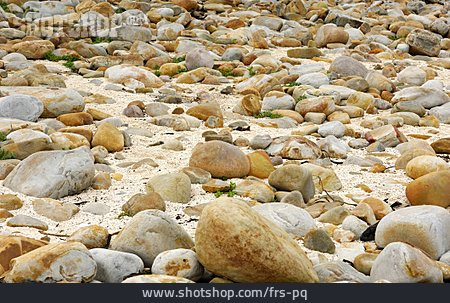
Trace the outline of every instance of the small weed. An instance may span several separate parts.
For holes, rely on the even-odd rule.
[[[124,8],[120,7],[118,8],[114,11],[118,14],[122,13],[126,11]]]
[[[75,72],[76,72],[77,69],[75,67],[73,61],[68,61],[63,64],[63,65],[68,68]]]
[[[249,67],[248,69],[250,77],[251,76],[255,76],[256,74],[256,73],[253,69],[253,67]]]
[[[15,157],[14,153],[12,153],[6,150],[0,148],[0,160],[3,160],[14,159]]]
[[[129,213],[125,212],[123,212],[119,214],[117,218],[119,219],[123,219],[125,217],[132,217]]]
[[[112,39],[108,37],[96,37],[93,42],[94,44],[103,43],[108,43],[112,41]]]
[[[388,38],[392,40],[397,40],[400,38],[395,35],[389,35]]]
[[[283,117],[282,115],[274,113],[270,111],[265,111],[253,116],[255,118],[269,118],[274,119]]]
[[[7,3],[1,2],[0,1],[0,6],[5,12],[9,13],[11,12],[9,8]]]
[[[179,63],[185,61],[185,56],[180,56],[182,57],[177,57],[173,58],[173,63]]]
[[[2,132],[0,132],[0,141],[6,141],[7,138],[6,137],[7,135]]]
[[[297,102],[307,99],[307,96],[303,95],[302,95],[297,98]]]
[[[189,71],[185,68],[179,68],[177,74],[183,73]]]
[[[288,87],[293,87],[301,85],[300,84],[295,82],[291,82],[285,85]]]
[[[235,188],[236,190],[236,183],[232,182],[230,182],[230,188],[229,190],[225,192],[219,191],[215,193],[214,194],[216,198],[218,198],[225,194],[227,194],[228,197],[233,197],[237,194]]]
[[[226,77],[236,77],[237,75],[232,71],[221,71],[221,74]]]

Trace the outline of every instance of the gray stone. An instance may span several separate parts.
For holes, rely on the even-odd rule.
[[[133,253],[139,256],[144,262],[145,266],[150,267],[158,254],[171,249],[182,248],[190,248],[194,246],[192,239],[180,225],[167,214],[158,210],[144,210],[135,215],[116,237],[112,239],[110,248],[114,250]]]
[[[197,48],[187,53],[186,57],[185,58],[186,68],[189,70],[193,70],[202,67],[212,68],[214,65],[214,59],[212,55],[211,55],[209,51],[202,48]]]
[[[95,172],[94,163],[94,159],[89,149],[85,147],[81,147],[70,151],[44,151],[33,154],[20,163],[7,177],[3,185],[17,192],[37,197],[47,197],[57,199],[65,196],[79,193],[91,185]]]
[[[44,110],[44,104],[36,98],[31,96],[23,95],[15,95],[13,96],[7,96],[0,99],[0,117],[14,118],[22,120],[35,122],[37,120]]]
[[[344,124],[342,122],[338,121],[332,121],[319,126],[318,132],[322,137],[326,137],[330,135],[334,136],[337,138],[343,137],[345,133],[346,128]]]
[[[400,209],[387,215],[381,219],[376,230],[375,237],[375,241],[379,247],[384,247],[393,242],[402,242],[407,243],[424,251],[433,259],[437,259],[446,252],[450,250],[450,235],[448,232],[450,229],[450,213],[442,207],[427,205],[421,206],[413,206]]]
[[[369,277],[361,273],[354,268],[350,265],[341,261],[336,261],[332,262],[329,262],[316,265],[314,269],[317,273],[319,277],[319,282],[323,283],[344,282],[369,283],[370,281]]]
[[[370,275],[372,281],[385,280],[395,283],[443,283],[443,274],[438,265],[431,259],[425,255],[422,251],[407,244],[399,242],[393,242],[386,246],[376,259],[372,267]]]
[[[303,199],[307,202],[314,196],[315,192],[314,184],[313,182],[311,173],[307,169],[294,164],[289,164],[278,168],[270,174],[268,179],[270,185],[280,190],[291,191],[297,190],[301,192],[303,196]]]
[[[303,237],[307,232],[316,227],[314,220],[308,212],[303,209],[298,207],[291,204],[284,203],[280,202],[276,202],[272,203],[267,203],[254,206],[253,209],[266,218],[287,232],[294,235]]]
[[[354,233],[358,239],[359,239],[362,234],[369,226],[367,223],[355,216],[351,215],[352,216],[348,216],[343,220],[342,225],[342,229],[348,230]]]
[[[96,280],[107,283],[120,283],[129,276],[133,274],[138,274],[144,270],[144,263],[137,255],[130,253],[122,252],[100,248],[95,248],[90,250],[91,255],[97,264],[97,272],[94,280]]]
[[[330,67],[330,71],[331,71],[335,72],[341,76],[345,77],[346,76],[359,76],[363,78],[365,78],[368,72],[368,69],[360,62],[350,57],[346,56],[342,56],[337,58],[331,63]]]
[[[174,276],[185,278],[193,281],[197,281],[203,276],[204,270],[203,266],[199,262],[196,254],[193,250],[180,248],[161,252],[155,259],[151,268],[152,274],[156,274]]]

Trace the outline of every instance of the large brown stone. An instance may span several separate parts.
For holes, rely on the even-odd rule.
[[[24,254],[35,249],[43,246],[47,244],[46,242],[25,237],[19,236],[0,236],[0,275],[9,270],[10,262],[11,260]]]
[[[250,170],[250,164],[245,154],[237,147],[225,142],[216,140],[198,144],[194,149],[190,159],[189,166],[201,168],[211,173],[212,177],[217,177],[238,178],[247,176]]]
[[[249,158],[250,164],[250,170],[249,174],[250,176],[254,176],[261,179],[265,179],[269,177],[270,173],[274,171],[275,169],[272,163],[270,158],[266,152],[262,150],[258,150],[247,155],[248,160]]]
[[[16,258],[10,263],[11,269],[4,277],[4,282],[9,283],[38,282],[88,282],[92,281],[96,273],[96,263],[87,249],[83,244],[76,242],[71,242],[67,243],[57,243],[49,244],[39,248],[35,249],[28,253]]]
[[[113,125],[109,123],[104,123],[99,126],[92,140],[92,147],[99,146],[99,145],[103,146],[110,152],[117,152],[123,150],[124,146],[124,138],[122,133]]]
[[[450,154],[450,137],[446,137],[448,138],[442,138],[432,143],[431,146],[435,151],[437,153]]]
[[[443,170],[430,173],[418,178],[410,183],[406,188],[406,195],[409,202],[413,205],[434,205],[441,206],[445,208],[450,206],[450,170]]]
[[[196,230],[196,252],[201,263],[211,272],[236,282],[252,283],[285,282],[317,282],[318,278],[312,267],[312,263],[297,243],[284,231],[260,215],[243,202],[232,198],[221,198],[211,203],[204,208]]]

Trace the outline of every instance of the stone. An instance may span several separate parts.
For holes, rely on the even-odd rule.
[[[110,174],[107,172],[98,172],[94,177],[91,187],[95,190],[105,190],[109,188],[110,187],[112,183]]]
[[[272,92],[267,93],[264,97],[262,101],[262,106],[261,110],[264,111],[271,111],[280,109],[284,109],[289,110],[294,109],[295,105],[295,101],[293,97],[287,94],[280,92],[276,91],[272,91]]]
[[[319,127],[318,132],[322,137],[326,137],[330,135],[332,135],[338,138],[343,137],[345,133],[346,128],[344,124],[343,124],[339,121],[334,121],[323,124]]]
[[[393,283],[443,283],[443,273],[435,262],[420,250],[405,243],[398,242],[394,242],[387,245],[375,260],[370,273],[370,277],[373,282],[383,279]]]
[[[350,215],[349,211],[344,207],[342,206],[339,206],[332,208],[319,216],[317,221],[324,223],[330,223],[335,225],[339,225],[343,222],[346,217]]]
[[[56,199],[79,193],[90,186],[95,173],[93,156],[88,148],[83,147],[68,151],[45,151],[36,153],[30,156],[19,164],[15,168],[4,181],[3,185],[17,192],[40,198],[46,197]]]
[[[403,143],[407,141],[406,137],[395,127],[391,125],[385,125],[368,132],[365,135],[365,139],[371,143],[376,141],[380,142],[383,146],[388,147],[394,147],[401,143]]]
[[[44,106],[42,102],[33,96],[23,95],[19,95],[8,96],[0,98],[0,117],[12,118],[27,121],[35,122],[40,116],[44,110]]]
[[[150,267],[158,254],[171,249],[182,248],[192,248],[194,244],[191,238],[181,226],[176,223],[170,216],[159,210],[144,210],[135,215],[116,237],[112,239],[110,249],[126,252],[133,253],[139,256],[144,262],[145,266]]]
[[[180,248],[162,252],[156,257],[151,268],[151,272],[154,274],[163,275],[174,276],[188,279],[192,281],[198,281],[202,277],[204,273],[204,269],[202,265],[198,262],[197,254],[193,250]]]
[[[214,104],[200,104],[194,106],[190,108],[186,111],[186,114],[193,116],[201,120],[206,121],[210,116],[219,118],[219,123],[218,127],[223,127],[223,115],[221,110],[219,106]]]
[[[288,233],[298,236],[302,237],[310,231],[316,227],[314,220],[308,212],[303,209],[298,207],[290,204],[279,202],[273,203],[268,203],[257,205],[251,208],[256,211],[261,215]]]
[[[407,87],[395,93],[391,101],[394,103],[408,101],[413,101],[427,109],[428,109],[443,105],[450,102],[450,97],[441,90],[433,88],[419,87]]]
[[[257,201],[265,203],[274,201],[274,192],[271,187],[267,185],[263,182],[256,180],[247,179],[240,182],[236,185],[235,192],[239,195],[243,197],[248,197]]]
[[[221,198],[211,203],[204,208],[197,226],[195,241],[196,250],[200,263],[204,265],[207,270],[215,274],[236,282],[250,283],[279,282],[314,282],[318,280],[316,274],[313,270],[311,262],[297,243],[284,231],[257,213],[244,203],[238,200],[230,198]]]
[[[66,240],[68,242],[79,242],[86,246],[88,249],[97,248],[105,248],[108,244],[110,236],[107,229],[101,226],[97,225],[91,225],[82,227],[77,230],[69,236]]]
[[[450,102],[449,102],[445,104],[444,105],[432,108],[429,112],[432,116],[433,115],[442,123],[450,124]]]
[[[275,170],[275,168],[272,163],[270,158],[266,152],[262,150],[258,150],[253,152],[246,155],[249,161],[250,165],[250,170],[248,174],[255,177],[262,179],[268,178],[271,173]]]
[[[287,54],[288,57],[295,58],[311,59],[315,57],[319,57],[324,56],[322,52],[316,48],[312,47],[305,47],[303,48],[298,48],[288,49]]]
[[[44,222],[40,220],[26,215],[20,214],[13,217],[8,220],[6,225],[12,227],[26,227],[35,228],[41,230],[48,230],[48,225]]]
[[[250,170],[250,164],[248,159],[245,155],[239,148],[227,143],[220,141],[210,141],[196,145],[192,152],[189,162],[189,166],[203,169],[211,173],[212,176],[219,178],[223,177],[232,178],[238,178],[247,176]]]
[[[317,273],[320,283],[346,282],[365,283],[370,283],[369,277],[361,273],[349,264],[342,261],[334,261],[332,262],[327,262],[316,265],[314,269]]]
[[[330,43],[347,43],[347,42],[349,38],[349,34],[342,28],[335,26],[337,25],[331,24],[325,24],[320,27],[317,32],[315,38],[314,36],[314,40],[316,43],[317,47],[323,47]]]
[[[323,113],[326,115],[328,115],[335,111],[336,107],[334,102],[332,98],[330,97],[318,97],[316,98],[310,98],[302,100],[301,100],[296,104],[295,111],[299,112],[302,116],[304,116],[308,113],[310,112]]]
[[[191,183],[189,177],[183,173],[169,173],[155,176],[149,180],[146,186],[146,191],[150,193],[154,192],[159,194],[163,200],[172,202],[185,203],[190,202],[191,190]]]
[[[426,82],[426,72],[424,71],[420,68],[416,66],[409,66],[402,70],[397,76],[397,80],[404,83],[411,85],[418,86],[420,86]]]
[[[25,237],[21,236],[13,236],[0,236],[0,274],[2,274],[10,269],[10,261],[15,258],[25,254],[35,249],[43,246],[47,244],[47,243],[43,241]]]
[[[64,203],[48,198],[41,199],[37,199],[33,201],[33,210],[38,214],[48,218],[54,221],[60,222],[69,220],[80,210],[77,206],[72,203]]]
[[[360,202],[360,204],[363,203],[369,205],[372,209],[376,219],[380,220],[388,214],[392,212],[392,210],[390,206],[386,203],[379,199],[372,197],[367,197]],[[372,223],[367,222],[370,224]]]
[[[184,283],[182,284],[191,283],[195,283],[192,281],[184,278],[172,276],[164,275],[138,275],[126,279],[121,283],[141,283],[139,284],[146,283]]]
[[[106,283],[119,283],[131,275],[138,274],[144,270],[144,263],[137,255],[129,253],[99,248],[95,248],[89,250],[97,265],[97,271],[95,276],[95,280]]]
[[[441,49],[440,46],[440,40],[441,40],[440,36],[429,31],[422,29],[415,29],[410,32],[406,38],[405,42],[410,46],[410,53],[419,55],[423,55],[435,57],[438,56]]]
[[[32,41],[27,41],[21,42],[14,44],[13,49],[15,52],[23,54],[27,59],[43,59],[47,53],[51,52],[55,50],[55,45],[51,41],[45,40],[34,40]]]
[[[443,254],[450,249],[450,238],[447,232],[450,224],[450,214],[443,208],[437,206],[426,205],[422,206],[413,206],[401,209],[391,213],[382,218],[379,223],[376,230],[375,237],[376,244],[380,247],[386,247],[389,243],[396,242],[403,242],[411,245],[424,251],[433,259],[437,259]]]
[[[211,179],[211,174],[207,171],[200,168],[192,167],[186,167],[182,169],[182,172],[187,175],[190,179],[191,180],[191,184],[203,184],[207,182]]]
[[[444,208],[450,206],[450,199],[449,201],[450,189],[449,185],[450,179],[450,171],[447,164],[447,169],[429,173],[420,177],[409,183],[406,189],[406,196],[409,202],[413,205],[436,205]]]
[[[94,135],[92,141],[92,147],[98,146],[102,146],[106,148],[110,152],[115,152],[122,151],[124,147],[124,137],[121,131],[116,128],[113,124],[105,123],[98,126],[97,130]]]
[[[268,147],[272,142],[273,141],[270,135],[255,135],[250,141],[250,146],[251,148],[256,150],[260,149],[264,149]]]
[[[196,48],[187,53],[185,59],[186,68],[189,70],[194,70],[198,68],[203,67],[212,68],[214,64],[214,59],[212,55],[211,55],[209,51],[203,48]]]
[[[23,206],[23,202],[20,198],[15,195],[11,194],[0,194],[0,209],[11,210],[15,210],[19,209]]]
[[[160,194],[152,192],[147,194],[143,194],[139,193],[134,195],[122,206],[122,210],[127,214],[131,216],[135,215],[141,211],[149,209],[155,209],[159,210],[164,211],[166,210],[166,206],[164,201]]]
[[[298,207],[304,208],[306,205],[303,199],[301,192],[297,191],[294,191],[287,193],[280,199],[280,203],[284,203],[291,204]]]
[[[355,268],[362,273],[366,275],[370,275],[370,272],[373,266],[374,261],[375,261],[378,256],[378,254],[372,253],[363,253],[355,257],[354,264]]]
[[[243,97],[236,105],[233,109],[233,112],[243,115],[250,116],[256,115],[260,113],[261,109],[261,101],[259,97],[257,95],[253,94],[248,94]]]
[[[33,250],[23,255],[18,257],[11,261],[11,270],[5,275],[4,280],[7,283],[42,282],[50,283],[61,282],[72,282],[76,283],[89,282],[93,280],[96,273],[96,263],[85,246],[80,243],[73,242],[67,243],[53,243]]]
[[[345,159],[347,156],[347,154],[350,150],[349,146],[344,142],[331,135],[330,135],[322,139],[317,143],[320,149],[330,157],[334,158],[338,158]]]
[[[44,106],[44,110],[40,117],[43,118],[53,118],[63,114],[83,111],[85,104],[81,95],[76,90],[63,88],[53,89],[41,87],[22,87],[19,94],[17,89],[13,87],[1,87],[0,91],[8,93],[10,96],[19,95],[25,95],[34,97],[41,101]]]
[[[63,123],[67,126],[79,126],[93,124],[93,118],[89,113],[81,112],[79,113],[74,113],[64,114],[57,117],[57,120]]]
[[[360,61],[356,60],[351,57],[345,56],[340,56],[333,60],[330,66],[330,71],[334,72],[344,77],[349,76],[357,76],[365,78],[369,71]]]
[[[362,234],[369,226],[368,224],[357,217],[352,215],[350,215],[345,218],[342,223],[342,229],[348,230],[354,233],[357,238],[359,239]]]
[[[332,240],[328,234],[327,233],[327,232],[321,229],[311,229],[304,237],[304,243],[305,247],[310,249],[312,250],[333,254],[335,251],[335,246]]]
[[[108,68],[105,72],[105,78],[108,78],[111,82],[122,84],[126,86],[134,82],[139,88],[139,83],[142,84],[142,87],[151,88],[158,88],[164,85],[163,81],[158,78],[155,74],[145,69],[139,67],[126,64],[120,64]]]
[[[279,190],[292,191],[297,190],[301,192],[304,200],[307,202],[314,196],[315,192],[314,184],[313,182],[311,173],[307,169],[295,164],[289,164],[278,168],[269,175],[269,184]]]
[[[450,166],[443,159],[433,156],[423,155],[425,156],[420,156],[416,157],[409,161],[406,167],[406,173],[410,178],[416,179],[429,173],[444,170],[450,169]]]
[[[330,191],[336,191],[342,188],[342,184],[339,178],[336,174],[332,169],[325,168],[321,166],[310,163],[305,163],[300,166],[307,169],[312,175],[315,187],[318,192],[322,192],[323,190]]]
[[[369,85],[369,87],[374,88],[380,91],[386,91],[391,92],[395,91],[395,85],[387,78],[379,72],[377,71],[372,71],[368,72],[365,78]]]
[[[446,138],[442,138],[437,140],[431,144],[431,146],[436,153],[441,154],[449,154],[450,152],[450,137]]]
[[[347,100],[347,105],[355,106],[360,108],[366,111],[373,108],[374,106],[374,97],[371,95],[367,93],[360,92],[356,92],[351,94]]]
[[[296,83],[303,85],[309,85],[318,88],[323,85],[327,85],[329,84],[329,80],[328,76],[321,72],[317,72],[315,73],[311,73],[304,75],[300,76],[296,81]]]

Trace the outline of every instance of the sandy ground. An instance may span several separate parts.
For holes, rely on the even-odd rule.
[[[11,213],[30,215],[47,223],[49,227],[47,233],[59,236],[49,236],[52,241],[65,240],[64,235],[69,235],[80,227],[95,224],[106,227],[112,233],[118,232],[131,219],[127,217],[118,218],[123,204],[134,194],[145,191],[145,183],[153,176],[159,173],[174,172],[188,165],[192,149],[199,142],[203,142],[201,134],[208,129],[204,126],[184,132],[175,132],[169,128],[156,126],[148,122],[148,118],[128,118],[122,115],[123,110],[130,101],[140,100],[146,103],[154,101],[159,93],[137,94],[107,90],[102,87],[109,82],[101,77],[102,84],[98,85],[78,75],[68,73],[67,69],[58,63],[43,61],[50,69],[57,70],[67,75],[66,83],[67,87],[87,92],[103,94],[114,99],[116,103],[103,105],[93,104],[87,105],[121,118],[128,127],[146,128],[155,134],[152,138],[132,135],[133,145],[122,152],[125,160],[116,160],[111,153],[107,159],[115,171],[123,175],[122,181],[114,181],[108,190],[96,190],[90,189],[76,196],[66,197],[60,201],[77,203],[81,210],[71,220],[58,223],[36,214],[32,208],[31,202],[33,198],[18,194],[24,202],[24,207]],[[332,194],[337,194],[349,202],[348,194],[356,196],[372,196],[387,200],[391,204],[395,202],[407,203],[405,195],[405,185],[412,180],[401,170],[388,169],[386,173],[370,173],[366,169],[353,165],[332,164],[332,167],[342,182],[344,188]],[[191,103],[199,92],[206,91],[219,103],[226,116],[225,125],[238,120],[247,121],[251,126],[251,131],[232,131],[233,139],[241,136],[250,139],[257,134],[268,134],[273,137],[290,134],[293,129],[277,129],[260,127],[254,123],[256,119],[232,114],[231,110],[241,96],[235,95],[224,95],[219,92],[229,84],[217,86],[196,84],[197,85],[178,85],[184,89],[182,93],[187,102],[182,104],[168,104],[171,108],[182,107],[186,109],[196,103]],[[195,184],[192,187],[192,200],[186,204],[173,203],[167,202],[167,212],[194,237],[196,222],[182,211],[185,207],[212,201],[216,197],[203,191],[201,185]],[[416,134],[426,134],[432,137],[426,141],[432,142],[439,138],[450,135],[450,125],[441,124],[439,130],[427,127],[402,126],[401,130],[405,135]],[[6,227],[5,223],[0,223],[0,234],[21,234],[41,239],[44,235],[35,229]],[[185,151],[167,151],[158,146],[151,146],[153,142],[162,141],[168,138],[179,138],[185,147]],[[117,164],[127,161],[137,161],[144,158],[150,158],[160,165],[156,168],[145,166],[135,169],[118,167]],[[361,243],[355,242],[343,247],[339,246],[334,258],[343,258],[352,259],[347,254],[354,255],[363,248]],[[105,215],[95,215],[82,210],[94,202],[109,207],[110,211]],[[438,79],[442,79],[447,86],[450,84],[450,71],[437,68]],[[355,130],[364,131],[359,125],[362,120],[374,115],[367,115],[363,118],[351,120],[351,125]],[[395,164],[395,157],[380,157],[387,167]],[[352,149],[349,155],[366,156],[367,152]],[[285,55],[285,49],[271,50],[277,58]],[[367,193],[356,186],[362,183],[370,187],[372,193]],[[0,193],[14,193],[4,187],[0,187]],[[397,150],[389,148],[386,152],[398,156]],[[251,152],[251,148],[242,148],[245,153]],[[314,141],[318,141],[317,137],[307,136]],[[345,137],[344,141],[348,141],[353,138]],[[303,60],[306,64],[310,60]],[[94,205],[97,210],[99,205]]]

